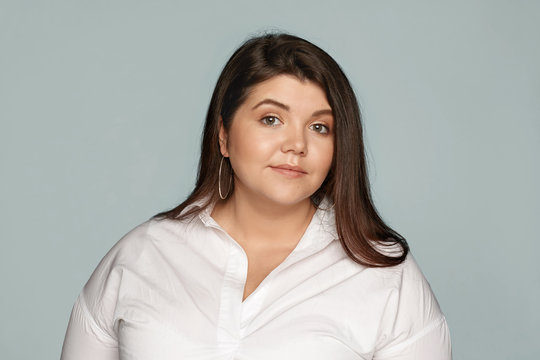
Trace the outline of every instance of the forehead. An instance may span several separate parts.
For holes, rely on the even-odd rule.
[[[244,104],[249,107],[254,106],[265,99],[269,99],[277,101],[288,106],[292,109],[294,108],[298,110],[305,109],[313,110],[314,108],[321,109],[330,109],[326,94],[319,84],[309,80],[301,80],[294,76],[290,75],[278,75],[255,85],[251,88]]]

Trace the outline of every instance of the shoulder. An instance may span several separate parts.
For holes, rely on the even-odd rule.
[[[415,323],[425,320],[430,321],[434,317],[441,317],[442,313],[429,283],[417,263],[412,254],[409,252],[407,256],[401,264],[390,267],[377,269],[378,274],[389,291],[389,305],[392,305],[386,310],[393,316],[403,318],[415,319]],[[429,318],[424,317],[429,316]]]
[[[102,261],[103,262],[114,264],[129,262],[135,260],[145,246],[147,242],[151,240],[150,230],[152,227],[152,221],[150,220],[137,226],[128,232],[117,241],[104,257]]]
[[[132,229],[117,241],[106,255],[103,260],[116,264],[127,263],[135,261],[148,246],[151,246],[157,242],[177,242],[181,243],[186,241],[188,237],[194,233],[199,225],[194,219],[183,220],[157,219],[151,219]]]
[[[196,225],[190,222],[183,222],[171,220],[157,220],[151,219],[134,228],[117,241],[101,260],[85,285],[79,297],[79,301],[90,316],[106,333],[113,333],[113,318],[122,289],[131,274],[148,272],[146,267],[153,265],[160,252],[166,252],[171,243],[181,243],[189,237],[189,227]]]
[[[81,294],[85,302],[91,311],[103,306],[103,298],[111,299],[110,294],[116,291],[121,279],[123,269],[131,264],[135,263],[150,239],[149,231],[151,227],[151,221],[147,221],[134,228],[117,241],[101,260],[85,285]]]
[[[390,289],[384,312],[382,317],[378,347],[382,353],[390,352],[407,347],[427,334],[438,332],[435,336],[449,337],[445,318],[430,285],[410,252],[402,263],[393,267],[380,269],[380,274],[385,280]]]
[[[101,260],[96,269],[92,277],[109,275],[115,268],[128,266],[137,262],[141,256],[150,248],[160,247],[162,243],[182,243],[192,236],[197,233],[199,224],[192,219],[180,221],[165,219],[161,220],[151,219],[133,228],[117,241]]]

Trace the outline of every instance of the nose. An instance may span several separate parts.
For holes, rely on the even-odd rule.
[[[287,129],[281,148],[284,153],[291,152],[298,155],[305,156],[307,153],[307,142],[306,135],[303,129],[292,126]]]

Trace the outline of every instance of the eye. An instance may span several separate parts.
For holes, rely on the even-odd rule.
[[[314,124],[310,126],[310,128],[321,134],[327,134],[329,133],[329,129],[328,126],[321,124]]]
[[[262,123],[268,126],[275,126],[282,122],[275,116],[266,116],[261,119],[261,121]]]

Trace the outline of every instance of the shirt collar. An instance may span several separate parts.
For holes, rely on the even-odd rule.
[[[325,198],[319,205],[310,222],[306,230],[298,247],[298,250],[309,246],[314,243],[318,243],[322,242],[327,243],[338,239],[338,237],[335,222],[335,214],[334,209],[330,202]],[[214,202],[198,213],[198,216],[202,223],[207,227],[220,227],[219,224],[210,216],[216,203]],[[206,202],[208,198],[204,198],[185,207],[184,211],[197,207],[202,207]]]

